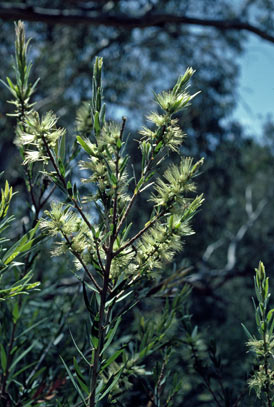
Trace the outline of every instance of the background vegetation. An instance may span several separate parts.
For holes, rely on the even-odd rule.
[[[250,298],[253,294],[253,269],[262,258],[267,270],[272,271],[274,222],[272,214],[273,190],[273,123],[266,123],[259,140],[246,135],[243,127],[231,119],[236,104],[239,73],[239,59],[245,49],[249,35],[256,35],[263,41],[274,43],[274,6],[271,1],[263,0],[233,2],[222,0],[186,1],[67,1],[64,8],[64,2],[40,0],[2,3],[0,7],[2,22],[0,37],[1,68],[0,76],[14,78],[11,68],[14,49],[14,20],[25,19],[28,36],[33,37],[29,55],[33,63],[31,78],[41,78],[34,97],[39,112],[53,110],[60,118],[59,123],[68,129],[68,138],[74,133],[74,118],[82,100],[89,100],[91,96],[92,63],[96,55],[104,56],[104,100],[109,107],[108,116],[119,121],[123,115],[127,116],[128,150],[135,159],[137,167],[140,160],[134,141],[147,113],[151,111],[152,92],[170,88],[189,65],[198,70],[192,81],[193,92],[202,90],[189,109],[178,116],[182,128],[187,134],[182,154],[206,159],[198,184],[198,192],[205,194],[205,204],[192,223],[196,234],[188,239],[183,252],[177,256],[174,266],[166,269],[163,276],[167,279],[174,270],[191,270],[180,279],[180,284],[187,281],[192,288],[188,310],[182,305],[168,331],[169,338],[182,338],[175,353],[165,357],[160,350],[146,360],[146,370],[155,374],[132,375],[122,392],[121,405],[152,405],[156,402],[151,395],[159,383],[159,370],[166,359],[170,369],[183,379],[171,405],[199,406],[208,405],[246,406],[259,405],[254,393],[247,391],[247,379],[251,374],[251,362],[246,352],[246,334],[240,325],[242,321],[251,332],[257,329]],[[62,364],[56,362],[60,354],[69,364],[75,354],[74,344],[69,333],[70,328],[77,343],[82,340],[79,326],[85,325],[84,305],[78,283],[71,275],[70,257],[52,259],[48,255],[52,242],[46,240],[38,257],[34,252],[23,260],[34,273],[32,282],[40,282],[40,290],[18,300],[1,306],[1,321],[13,321],[13,328],[7,322],[1,324],[1,339],[4,350],[8,348],[13,329],[18,353],[24,356],[17,362],[31,369],[19,373],[22,399],[46,405],[64,405],[68,393],[73,387]],[[10,229],[8,237],[16,241],[35,226],[38,217],[42,216],[40,190],[26,187],[22,159],[14,142],[15,119],[5,116],[14,109],[5,102],[11,96],[2,86],[0,127],[1,131],[0,160],[1,170],[5,170],[4,178],[19,193],[12,199],[10,212],[15,214],[14,227]],[[167,286],[156,301],[149,296],[134,311],[130,310],[117,335],[127,341],[132,333],[137,343],[154,322],[166,318],[165,300],[176,295],[179,284],[176,279],[176,284]],[[140,226],[147,221],[149,206],[143,198],[137,202],[138,213],[134,215]],[[194,333],[195,343],[187,342],[197,324],[200,330]],[[52,197],[60,198],[60,193],[54,189]],[[17,306],[21,309],[22,318],[17,318]],[[47,187],[47,177],[38,182]],[[176,156],[171,154],[168,159],[176,163]],[[76,405],[77,396],[67,405]],[[169,382],[166,386],[167,395],[172,386]],[[192,314],[192,318],[185,321],[183,316]],[[162,405],[169,398],[163,393]]]

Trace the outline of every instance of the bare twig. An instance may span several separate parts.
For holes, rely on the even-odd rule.
[[[264,208],[267,203],[267,199],[262,199],[259,203],[257,207],[254,211],[250,212],[246,223],[242,225],[241,226],[238,230],[234,238],[229,245],[227,252],[227,262],[223,270],[225,272],[231,271],[234,267],[236,263],[237,259],[236,258],[236,251],[239,243],[244,237],[247,232],[254,223],[258,218],[262,212]]]
[[[210,266],[210,259],[215,251],[225,244],[225,238],[221,238],[207,246],[202,258],[203,260],[200,269],[196,274],[192,274],[191,278],[201,281],[208,277],[218,279],[218,283],[213,286],[213,291],[221,286],[228,280],[237,276],[243,275],[246,273],[235,270],[237,262],[237,252],[240,243],[243,239],[248,231],[255,223],[262,213],[267,203],[267,199],[262,198],[255,209],[252,200],[252,190],[251,186],[247,186],[245,193],[245,210],[247,215],[247,219],[230,238],[226,253],[226,263],[222,268],[216,269],[212,269]]]

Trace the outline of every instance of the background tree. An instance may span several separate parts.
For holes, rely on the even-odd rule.
[[[203,210],[199,213],[194,226],[198,233],[191,239],[184,252],[177,260],[178,268],[186,263],[194,267],[188,280],[193,287],[192,310],[195,315],[194,321],[210,329],[210,337],[216,337],[225,355],[235,357],[235,364],[224,362],[228,386],[234,381],[236,390],[243,372],[236,362],[244,352],[244,335],[238,328],[240,321],[251,318],[248,298],[252,283],[247,279],[263,254],[263,260],[267,268],[271,270],[273,231],[272,213],[273,187],[273,126],[269,122],[264,130],[265,140],[258,142],[245,136],[245,129],[230,119],[236,102],[239,68],[238,61],[245,49],[249,35],[256,35],[263,41],[273,42],[273,4],[267,0],[243,1],[233,4],[229,1],[153,1],[149,2],[97,1],[68,1],[64,13],[64,2],[40,1],[8,2],[0,5],[0,16],[3,20],[1,34],[1,78],[5,77],[10,68],[13,43],[13,19],[25,18],[28,32],[32,38],[31,57],[34,62],[32,76],[41,78],[35,97],[39,111],[54,109],[61,118],[61,123],[73,131],[72,121],[81,99],[89,99],[91,95],[91,62],[95,55],[103,56],[105,63],[105,100],[111,108],[110,115],[118,120],[123,115],[128,116],[131,129],[130,140],[139,137],[135,129],[142,119],[143,113],[151,110],[151,90],[157,91],[163,87],[170,88],[178,75],[189,65],[197,69],[193,85],[194,90],[202,89],[202,93],[193,103],[187,115],[178,116],[187,135],[184,152],[193,154],[197,158],[206,157],[206,164],[199,185],[200,191],[205,193],[206,200]],[[21,159],[13,143],[14,129],[5,115],[7,108],[3,101],[9,97],[3,88],[0,123],[2,139],[0,158],[2,168],[9,168],[8,176],[11,183],[26,198],[28,194],[23,183],[22,170],[18,171]],[[193,383],[187,397],[190,403],[204,403],[196,396],[201,394],[199,381],[194,377],[198,392]],[[17,210],[32,224],[33,212],[17,201]],[[74,284],[65,273],[65,263],[56,263],[56,268],[66,282]],[[147,207],[142,200],[140,204],[140,222],[146,217]],[[51,275],[40,270],[39,278],[45,282],[51,280]],[[56,292],[69,288],[62,285]],[[71,307],[66,299],[62,306]],[[148,317],[150,313],[148,305],[145,312]],[[129,151],[135,147],[129,142]],[[233,302],[225,301],[232,296]]]

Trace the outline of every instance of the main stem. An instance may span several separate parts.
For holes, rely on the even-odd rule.
[[[95,351],[93,367],[91,378],[90,388],[90,392],[89,407],[96,407],[96,389],[97,381],[100,369],[100,355],[104,345],[105,329],[108,322],[108,317],[105,316],[107,295],[108,291],[109,281],[110,276],[111,264],[114,256],[113,249],[113,245],[115,240],[116,234],[117,199],[118,200],[117,188],[115,191],[113,206],[113,231],[111,236],[109,240],[109,246],[105,249],[106,255],[106,262],[105,267],[101,270],[104,274],[104,280],[103,287],[100,293],[99,325],[98,328],[98,343],[97,347]],[[115,164],[116,170],[116,178],[119,179],[119,152],[117,149],[116,156],[116,160]],[[123,121],[123,126],[121,132],[121,136],[124,127],[125,121]]]
[[[105,332],[105,308],[107,297],[111,264],[112,258],[112,247],[110,247],[108,251],[105,268],[104,281],[103,288],[100,295],[99,323],[98,328],[98,344],[95,352],[91,378],[90,383],[90,390],[89,407],[96,407],[95,395],[96,397],[96,389],[97,381],[100,369],[100,354],[103,348]]]

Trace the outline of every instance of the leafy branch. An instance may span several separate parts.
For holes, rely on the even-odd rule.
[[[100,400],[110,397],[126,366],[126,360],[114,374],[112,368],[118,359],[125,354],[123,346],[110,355],[109,351],[121,320],[126,311],[119,305],[127,298],[128,309],[135,306],[141,279],[153,279],[174,257],[182,248],[183,238],[193,233],[190,223],[203,201],[202,195],[192,197],[196,190],[194,180],[204,160],[194,163],[192,158],[181,155],[181,147],[184,135],[174,115],[184,110],[195,96],[188,93],[189,82],[194,72],[190,67],[170,91],[155,95],[155,100],[161,109],[160,113],[153,112],[147,117],[152,126],[141,129],[141,138],[138,143],[141,154],[142,167],[138,180],[130,178],[128,171],[129,156],[126,151],[125,132],[126,119],[122,118],[122,125],[106,121],[106,108],[103,102],[102,71],[103,58],[96,58],[93,70],[92,97],[89,103],[83,106],[77,117],[77,132],[74,137],[80,147],[71,151],[66,147],[65,130],[58,126],[58,119],[52,111],[42,116],[32,106],[25,110],[17,127],[17,144],[23,153],[23,164],[34,173],[34,168],[62,192],[62,202],[57,202],[51,197],[50,207],[39,222],[40,228],[48,235],[57,238],[52,254],[61,255],[69,252],[73,257],[73,272],[83,285],[83,300],[90,318],[88,359],[80,350],[79,355],[88,365],[83,374],[74,360],[76,380],[64,360],[64,367],[85,407],[98,407]],[[141,195],[145,190],[150,190],[150,197],[153,207],[149,221],[138,230],[134,224],[128,224],[128,216],[136,201],[136,197]],[[21,22],[17,26],[16,36],[21,38],[20,47],[23,56],[20,60],[22,71],[30,72],[26,54],[28,42],[25,43],[24,28]],[[161,176],[155,177],[155,168],[161,173],[160,164],[171,150],[180,154],[180,165],[170,165]],[[73,157],[84,177],[77,183],[73,183],[73,174],[70,161]],[[158,342],[154,339],[149,347],[139,354],[140,360],[146,353],[158,348]],[[8,85],[17,103],[15,86],[8,79]],[[83,193],[83,186],[87,184],[88,194]],[[43,200],[37,208],[39,214]],[[134,363],[139,364],[138,357]],[[102,381],[102,377],[109,378]]]
[[[258,267],[255,271],[254,283],[257,300],[257,305],[253,298],[253,301],[255,312],[256,323],[259,336],[258,338],[250,333],[243,323],[242,325],[249,339],[248,340],[247,345],[254,354],[259,365],[253,376],[249,380],[249,387],[255,390],[258,398],[264,397],[266,407],[271,407],[273,404],[274,396],[273,392],[274,378],[273,362],[274,354],[274,337],[273,333],[274,325],[274,309],[268,309],[268,305],[270,297],[269,288],[269,279],[266,275],[264,264],[260,262]]]

